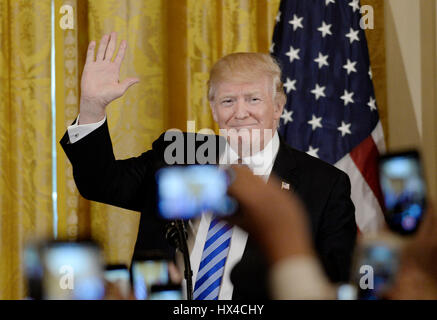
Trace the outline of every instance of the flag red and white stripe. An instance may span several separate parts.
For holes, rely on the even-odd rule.
[[[378,172],[377,161],[379,154],[385,152],[385,145],[383,132],[381,122],[378,123],[371,135],[336,163],[335,166],[348,174],[351,181],[351,198],[355,206],[356,221],[359,231],[366,234],[375,233],[382,228],[385,224],[383,213],[383,200],[378,179]]]

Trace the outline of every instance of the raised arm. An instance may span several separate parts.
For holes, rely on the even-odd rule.
[[[73,173],[76,184],[82,196],[88,199],[105,203],[133,210],[140,211],[153,194],[156,151],[149,151],[136,158],[121,160],[116,160],[113,153],[112,145],[106,121],[102,125],[77,142],[72,143],[67,132],[60,142],[73,167]],[[94,53],[96,44],[93,40],[89,45],[81,82],[80,116],[79,125],[98,122],[105,117],[105,109],[110,102],[122,96],[130,86],[138,82],[138,78],[128,78],[121,82],[119,80],[120,67],[126,50],[126,41],[122,41],[116,57],[113,62],[111,60],[116,48],[116,32],[103,36],[95,60]]]

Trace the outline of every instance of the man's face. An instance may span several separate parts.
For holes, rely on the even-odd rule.
[[[211,102],[212,111],[214,119],[218,124],[221,129],[233,129],[239,132],[249,131],[252,144],[257,138],[257,133],[260,138],[260,149],[263,149],[277,129],[277,123],[282,113],[283,106],[273,100],[273,91],[272,81],[268,76],[264,76],[252,82],[227,81],[219,83],[215,88],[214,101]],[[264,133],[271,133],[271,137],[264,140]]]

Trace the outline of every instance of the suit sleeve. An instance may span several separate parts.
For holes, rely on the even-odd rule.
[[[124,160],[116,160],[114,156],[111,139],[109,133],[107,122],[82,139],[72,144],[69,139],[67,131],[60,142],[65,152],[73,167],[73,176],[80,194],[87,199],[121,207],[127,209],[137,211],[141,211],[147,202],[152,200],[154,185],[154,164],[155,153],[151,150],[144,153],[141,156]]]
[[[321,223],[319,236],[316,242],[322,263],[331,281],[336,282],[347,282],[349,278],[353,252],[356,241],[357,228],[355,217],[355,208],[350,197],[351,187],[349,177],[343,172],[341,172],[331,190]]]

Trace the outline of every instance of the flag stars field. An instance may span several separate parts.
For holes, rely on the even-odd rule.
[[[286,81],[283,85],[286,89],[286,93],[289,94],[291,90],[292,91],[296,91],[296,87],[295,86],[297,81],[296,79],[292,80],[291,80],[287,77]]]
[[[285,54],[289,57],[290,63],[293,63],[294,60],[300,60],[299,53],[300,49],[294,49],[293,46],[290,46],[290,48],[288,52]]]
[[[352,7],[354,13],[357,9],[358,11],[360,10],[359,1],[360,0],[352,0],[348,5]]]
[[[371,111],[375,110],[377,109],[376,104],[376,100],[372,97],[370,97],[370,100],[367,105],[369,106]]]
[[[340,97],[344,102],[344,106],[346,106],[350,103],[354,103],[353,97],[354,93],[353,92],[349,92],[345,89],[344,91],[344,95]]]
[[[310,144],[309,149],[306,153],[314,157],[319,158],[318,154],[319,148],[313,148]]]
[[[313,113],[312,118],[312,119],[308,121],[308,125],[309,123],[312,127],[312,129],[313,131],[317,129],[317,128],[321,128],[323,127],[321,123],[322,119],[322,117],[316,117]]]
[[[341,132],[342,137],[343,137],[347,134],[351,135],[350,126],[351,128],[351,123],[346,123],[343,121],[342,120],[341,126],[336,129]]]
[[[326,35],[332,35],[332,33],[330,29],[332,26],[332,24],[326,24],[325,21],[322,21],[322,26],[320,26],[317,30],[321,32],[322,33],[322,37],[325,38]]]
[[[325,93],[324,92],[326,88],[325,86],[319,86],[319,84],[316,84],[316,87],[312,90],[311,91],[312,94],[314,94],[316,100],[317,100],[321,97],[326,97]]]
[[[349,0],[342,1],[330,0],[305,1],[301,0],[283,0],[281,4],[271,46],[272,55],[280,62],[282,69],[283,90],[287,97],[287,101],[280,119],[279,131],[290,145],[303,151],[319,149],[316,153],[319,158],[332,164],[341,159],[372,132],[379,120],[376,98],[372,83],[372,72],[369,61],[365,37],[361,36],[359,25],[361,17],[359,1]]]
[[[351,175],[352,196],[367,202],[371,197],[377,205],[375,181],[379,181],[369,172],[375,172],[374,164],[379,151],[369,152],[369,140],[377,147],[377,141],[383,141],[383,134],[378,112],[378,105],[372,81],[373,76],[365,34],[360,27],[362,17],[360,0],[281,0],[279,10],[281,14],[276,23],[272,39],[275,44],[272,55],[281,63],[283,90],[287,97],[283,113],[280,118],[279,132],[290,146],[338,167]],[[370,205],[372,210],[357,208],[356,214],[359,230],[369,230],[377,226],[368,222],[382,214],[381,207]],[[370,192],[363,192],[361,187],[365,183],[369,188]]]
[[[293,25],[293,31],[295,31],[299,28],[302,28],[303,30],[303,26],[302,23],[303,17],[298,17],[298,16],[294,14],[293,16],[293,20],[291,20],[290,19],[289,24]]]
[[[355,30],[352,28],[351,27],[349,33],[346,34],[346,37],[349,38],[350,44],[351,44],[355,41],[360,41],[359,37],[358,36],[359,31],[357,30]]]
[[[353,62],[349,59],[347,59],[347,63],[342,67],[347,70],[348,75],[352,72],[357,72],[356,68],[355,67],[357,63],[358,62]]]
[[[323,55],[320,51],[319,54],[317,58],[313,60],[318,64],[319,69],[320,69],[324,66],[329,66],[329,64],[327,60],[329,56],[327,55]]]
[[[279,23],[281,19],[280,16],[281,18],[281,13],[282,12],[278,11],[278,14],[277,14],[275,19],[277,23]]]
[[[289,122],[293,122],[292,116],[293,112],[294,111],[287,111],[284,107],[283,114],[281,115],[281,119],[285,120],[284,121],[283,123],[284,125],[288,123]]]

